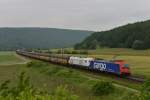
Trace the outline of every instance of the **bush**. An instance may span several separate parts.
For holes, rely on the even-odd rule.
[[[86,81],[88,79],[85,77],[81,75],[80,74],[80,73],[72,70],[72,69],[67,70],[67,69],[63,69],[56,72],[56,73],[52,73],[51,75],[53,74],[54,75],[58,77],[59,77],[69,82],[70,81],[73,82],[74,84],[79,84]],[[68,81],[68,80],[70,80]],[[50,74],[49,74],[50,75]]]
[[[5,81],[2,85],[1,83],[0,90],[0,99],[9,100],[31,100],[32,97],[30,96],[36,96],[36,88],[35,90],[31,84],[30,85],[29,77],[25,76],[25,74],[23,71],[18,78],[19,78],[19,80],[16,86],[10,88],[8,85],[9,85],[10,81]]]
[[[74,51],[73,49],[72,54],[79,54],[79,52],[75,50]]]
[[[142,86],[141,91],[141,100],[150,100],[150,79],[147,79]]]
[[[45,53],[51,54],[54,53],[50,50],[46,51]]]
[[[67,50],[64,50],[64,54],[71,54],[71,51]]]
[[[71,52],[73,53],[71,54],[88,54],[88,51],[84,50],[80,50],[80,51],[75,50]]]
[[[60,50],[56,50],[58,51],[55,53],[60,54],[62,53],[62,50],[58,49]]]
[[[147,79],[142,86],[141,89],[140,93],[136,95],[132,93],[132,94],[125,95],[121,100],[150,100],[150,79]]]
[[[107,82],[101,81],[102,82],[97,82],[93,87],[92,89],[95,96],[96,95],[107,95],[113,92],[114,91],[114,87],[111,82]]]
[[[55,67],[53,68],[50,69],[52,70],[48,70],[47,73],[49,75],[54,75],[60,71],[62,69]]]
[[[67,90],[67,86],[61,86],[57,87],[53,94],[52,99],[53,100],[78,100],[78,96],[74,95],[71,94],[70,91]]]
[[[23,71],[18,78],[19,78],[19,81],[15,84],[17,84],[16,86],[12,87],[9,86],[10,81],[5,81],[2,85],[1,83],[0,90],[0,100],[78,100],[78,96],[77,96],[73,94],[69,91],[68,92],[67,86],[61,86],[57,87],[55,91],[54,90],[53,94],[48,94],[48,92],[44,91],[42,91],[33,87],[34,86],[30,84],[30,82],[29,77],[25,76],[25,74]]]
[[[84,50],[85,51],[80,51],[80,54],[88,54],[88,51]]]
[[[30,67],[38,67],[36,68],[41,67],[49,65],[48,64],[44,62],[36,61],[32,61],[26,64],[28,65],[25,66]]]

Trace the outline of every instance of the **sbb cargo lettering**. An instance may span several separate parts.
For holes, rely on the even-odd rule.
[[[102,63],[94,63],[94,69],[97,69],[102,71],[106,70],[106,64]]]

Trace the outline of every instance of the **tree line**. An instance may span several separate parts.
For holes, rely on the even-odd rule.
[[[83,41],[82,42],[75,45],[74,48],[77,49],[96,49],[98,47],[102,47],[119,48],[125,48],[142,49],[149,49],[150,47],[150,20],[147,21],[139,22],[131,24],[127,24],[127,25],[116,28],[113,29],[108,31],[96,32],[92,34],[92,35],[88,37]]]
[[[34,28],[28,27],[30,28],[0,28],[0,50],[12,50],[21,49],[28,48],[26,49],[35,48],[39,48],[43,49],[54,48],[71,47],[72,46],[78,42],[83,40],[85,37],[89,36],[89,35],[94,32],[89,31],[73,30],[62,29],[48,28]]]

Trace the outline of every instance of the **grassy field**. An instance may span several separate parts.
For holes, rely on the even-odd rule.
[[[18,64],[24,63],[28,62],[28,60],[18,55],[14,52],[0,52],[0,65],[5,65]]]
[[[99,54],[114,55],[124,55],[139,56],[150,56],[150,49],[146,50],[135,50],[131,49],[119,48],[100,48],[102,49],[93,50],[89,50],[89,53],[92,54]]]
[[[130,92],[127,88],[125,92],[124,90],[126,89],[122,88],[116,87],[116,90],[112,93],[110,95],[98,96],[93,95],[92,88],[92,87],[95,83],[99,81],[106,80],[105,78],[101,77],[97,77],[97,79],[93,76],[89,74],[85,74],[85,72],[81,72],[77,70],[73,69],[69,69],[61,66],[50,64],[38,62],[36,61],[33,65],[29,67],[26,65],[14,65],[4,66],[0,66],[0,83],[1,83],[5,80],[13,80],[12,86],[13,84],[14,86],[18,75],[23,71],[25,71],[28,76],[30,76],[31,82],[35,87],[46,90],[50,93],[58,86],[63,85],[67,85],[70,92],[79,96],[79,100],[101,100],[99,99],[106,100],[122,100],[123,97],[126,96],[131,93],[133,93],[135,92]],[[117,95],[119,94],[120,96],[118,97]],[[111,81],[110,79],[109,81]],[[108,79],[107,80],[108,82]]]
[[[131,82],[129,82],[126,80],[121,80],[114,77],[112,77],[104,75],[99,75],[76,69],[72,69],[64,67],[59,65],[55,65],[48,63],[42,63],[37,61],[33,61],[36,62],[31,66],[27,65],[23,62],[30,61],[17,55],[13,52],[0,52],[0,84],[6,80],[13,80],[12,86],[13,85],[14,85],[17,80],[17,76],[23,71],[25,71],[28,76],[30,76],[31,81],[34,86],[38,88],[44,89],[51,93],[57,86],[63,85],[67,85],[69,90],[73,93],[79,96],[79,100],[100,100],[98,99],[107,100],[121,100],[128,95],[132,93],[133,93],[137,94],[131,88],[140,89],[140,84],[136,84]],[[127,61],[130,64],[132,73],[136,74],[149,76],[150,74],[150,70],[149,63],[150,59],[149,55],[142,55],[142,53],[135,55],[137,56],[132,55],[133,54],[128,51],[128,53],[122,53],[118,55],[117,59],[123,59]],[[116,86],[116,90],[112,94],[105,96],[97,96],[93,95],[92,88],[93,85],[98,81],[103,81],[108,81],[112,82]],[[107,52],[103,53],[99,53],[99,50],[95,51],[90,51],[90,54],[85,56],[90,56],[108,59],[112,59],[112,57],[117,54],[115,54],[115,49],[113,50],[108,50]],[[113,51],[113,55],[111,54]],[[127,87],[128,87],[130,88],[126,88]]]
[[[137,50],[122,48],[99,48],[101,49],[91,50],[76,50],[79,51],[88,51],[89,55],[96,55],[94,54],[99,55],[124,55],[139,56],[150,56],[150,49],[146,50]],[[64,48],[63,50],[74,51],[74,49],[72,48]],[[61,50],[61,49],[53,49],[50,51],[55,52],[59,51],[57,50]],[[45,49],[44,51],[46,51]]]
[[[121,88],[117,86],[115,91],[109,95],[103,96],[97,96],[93,95],[92,88],[93,85],[98,81],[103,81],[101,80],[113,82],[115,86],[115,84],[121,84],[126,86],[131,87],[134,85],[136,86],[135,84],[131,84],[124,81],[117,80],[110,77],[104,76],[98,76],[92,73],[89,73],[85,71],[80,71],[76,69],[72,69],[57,65],[55,65],[47,63],[43,63],[36,61],[35,60],[32,66],[30,66],[25,64],[25,63],[20,64],[16,64],[19,62],[23,62],[25,60],[15,55],[14,57],[14,53],[10,52],[1,52],[1,55],[5,56],[4,58],[0,58],[3,63],[4,64],[0,64],[0,84],[4,82],[6,80],[11,80],[13,81],[12,85],[15,85],[17,80],[17,76],[23,71],[25,71],[28,76],[30,76],[31,82],[35,87],[40,88],[46,90],[51,93],[57,86],[63,85],[67,85],[69,90],[73,93],[79,96],[79,100],[101,100],[99,99],[106,100],[120,100],[129,94],[134,92],[129,89],[122,87]],[[11,62],[10,61],[15,63],[7,65],[7,62]],[[8,57],[12,56],[11,59]],[[117,95],[119,94],[120,96]],[[5,61],[5,65],[4,63]]]

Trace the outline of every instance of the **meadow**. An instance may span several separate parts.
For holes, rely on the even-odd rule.
[[[10,51],[6,52],[0,52],[0,65],[9,65],[16,64],[20,64],[28,62],[28,60],[18,55],[14,52],[8,52]]]
[[[20,73],[24,71],[30,78],[31,82],[34,86],[38,88],[49,92],[50,93],[57,87],[61,85],[67,85],[68,88],[70,92],[79,96],[79,100],[100,100],[98,99],[107,100],[121,100],[125,99],[125,97],[131,94],[135,94],[138,93],[127,88],[122,87],[122,85],[129,86],[127,87],[131,87],[136,84],[129,85],[126,81],[121,81],[120,83],[120,80],[111,79],[111,77],[101,76],[96,75],[92,73],[89,73],[85,71],[79,71],[81,70],[67,68],[63,66],[51,64],[33,60],[29,60],[33,62],[32,63],[28,62],[27,64],[24,63],[20,64],[14,63],[11,65],[4,65],[4,62],[7,63],[8,59],[7,57],[12,56],[14,56],[11,51],[9,54],[8,52],[2,52],[3,55],[5,55],[5,61],[2,57],[3,64],[1,65],[0,66],[0,84],[1,84],[6,80],[12,80],[12,85],[15,85],[17,81],[17,77]],[[116,88],[114,92],[108,95],[97,96],[93,95],[93,93],[92,88],[95,83],[101,81],[106,81],[113,82]],[[22,58],[15,56],[15,59],[19,59],[17,61],[23,62],[22,59]],[[118,86],[115,85],[118,84],[122,84]],[[13,61],[16,62],[16,60]],[[120,96],[117,95],[119,94]]]
[[[69,55],[85,57],[92,57],[105,59],[110,60],[115,59],[124,60],[129,64],[130,70],[132,75],[141,76],[147,78],[149,78],[150,76],[150,49],[146,50],[137,50],[121,48],[99,48],[101,49],[93,50],[85,50],[89,53],[87,54],[69,54]],[[133,85],[131,84],[131,86],[129,85],[130,83],[126,82],[128,83],[125,82],[113,80],[113,81],[118,83],[121,84],[131,87],[133,87],[138,89],[138,86],[137,85]],[[63,49],[66,50],[70,52],[72,52],[75,50],[72,48],[67,48]],[[55,52],[59,51],[59,49],[54,49],[51,51]],[[79,52],[83,50],[77,50]],[[112,80],[112,79],[113,78],[109,79]]]
[[[33,65],[30,66],[26,65],[18,65],[0,66],[0,74],[1,72],[0,79],[0,83],[4,82],[6,80],[12,80],[12,85],[16,85],[15,84],[17,81],[17,77],[23,70],[30,78],[31,82],[36,88],[44,90],[50,92],[48,93],[52,93],[56,88],[57,87],[61,85],[66,85],[71,93],[76,94],[79,98],[79,100],[100,100],[98,99],[107,100],[118,100],[122,99],[129,94],[136,94],[136,92],[130,91],[130,90],[118,87],[116,87],[115,91],[112,93],[108,95],[98,96],[93,95],[92,88],[92,87],[95,83],[99,81],[106,80],[105,78],[99,77],[96,79],[89,74],[87,76],[83,71],[83,73],[77,70],[73,69],[69,69],[65,67],[51,64],[49,64],[37,61],[32,61],[34,62]],[[120,97],[116,97],[119,93]],[[111,80],[110,81],[111,83]],[[127,91],[124,91],[125,90]]]

